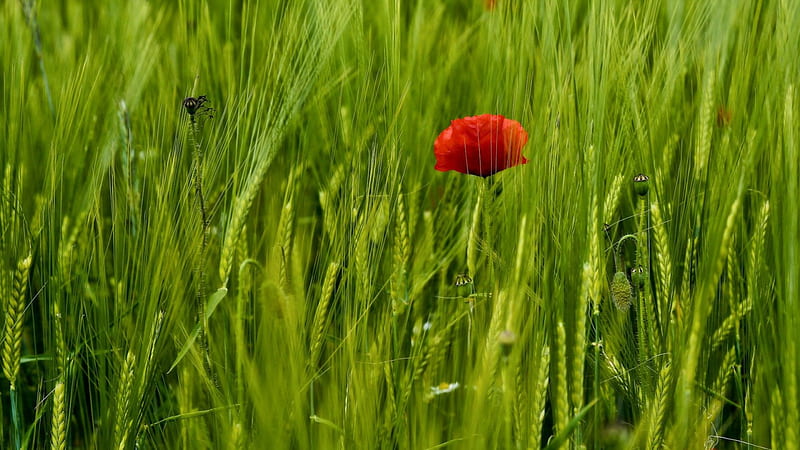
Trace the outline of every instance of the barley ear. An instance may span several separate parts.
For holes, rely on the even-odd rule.
[[[725,354],[717,376],[712,386],[712,392],[720,397],[724,397],[728,382],[732,375],[732,369],[736,361],[736,348],[732,346]]]
[[[671,364],[665,363],[661,369],[655,393],[654,402],[651,406],[650,411],[650,417],[648,443],[647,448],[653,449],[662,448],[664,437],[665,422],[667,418],[666,412],[669,402],[672,377]]]
[[[236,421],[231,428],[231,435],[228,448],[231,450],[236,450],[246,448],[245,443],[245,436],[242,424]]]
[[[771,448],[776,449],[787,448],[786,443],[784,440],[786,433],[779,431],[784,429],[785,422],[784,421],[785,413],[783,401],[784,396],[778,384],[772,387],[770,407],[770,429],[773,431],[770,433],[771,439]]]
[[[69,217],[65,216],[62,222],[62,231],[61,229],[62,238],[58,246],[58,273],[62,280],[67,281],[71,268],[72,262],[77,259],[77,249],[80,249],[79,242],[80,235],[85,229],[83,222],[88,214],[81,213],[76,216],[74,223],[70,223]],[[72,226],[71,232],[70,225]]]
[[[280,247],[280,267],[279,278],[281,286],[288,293],[290,286],[288,275],[289,269],[289,260],[292,249],[293,233],[295,214],[293,203],[293,198],[290,194],[283,206],[279,223],[277,242]]]
[[[509,299],[506,291],[500,291],[493,302],[492,314],[488,330],[485,337],[483,352],[483,363],[484,375],[488,375],[488,380],[487,388],[497,381],[497,373],[500,353],[500,349],[498,343],[498,339],[503,331],[503,327],[506,322],[506,312],[508,308]]]
[[[763,261],[765,242],[765,238],[769,221],[770,213],[770,201],[764,201],[757,217],[758,217],[756,222],[758,226],[753,235],[750,246],[750,249],[746,263],[746,275],[753,285],[757,285],[757,281],[764,277],[760,272],[764,266]],[[752,300],[753,293],[748,289],[748,297]]]
[[[694,160],[695,180],[704,180],[705,170],[707,166],[710,153],[711,139],[711,125],[713,121],[713,96],[715,85],[715,71],[706,72],[702,90],[699,117],[699,123],[697,139],[697,147],[694,154]]]
[[[384,423],[381,432],[383,438],[388,439],[391,434],[391,431],[396,420],[397,410],[395,387],[391,364],[390,362],[385,362],[383,365],[386,390],[384,417]]]
[[[219,276],[223,286],[226,286],[233,261],[236,245],[243,228],[245,221],[262,181],[268,165],[267,161],[258,164],[246,181],[244,189],[236,198],[234,202],[232,215],[227,227],[220,255],[220,259]]]
[[[324,338],[324,330],[327,323],[330,303],[331,303],[339,269],[339,263],[333,262],[328,266],[322,287],[321,296],[314,315],[312,327],[312,331],[310,343],[309,360],[308,364],[311,371],[315,370],[317,362]]]
[[[392,291],[392,311],[394,316],[402,315],[408,305],[409,301],[407,297],[408,293],[408,262],[410,258],[410,249],[408,223],[407,221],[403,194],[399,194],[396,207],[395,236],[394,234],[395,243],[394,247]]]
[[[284,292],[290,292],[289,271],[289,260],[292,250],[292,246],[295,221],[294,196],[296,173],[303,168],[294,167],[290,172],[287,178],[285,192],[275,238],[273,248],[277,250],[280,263],[279,280]]]
[[[614,217],[619,201],[622,185],[625,177],[619,173],[612,182],[611,186],[607,191],[605,200],[603,206],[603,220],[607,220],[610,218]]]
[[[19,262],[13,276],[13,283],[10,297],[8,301],[5,313],[5,322],[2,352],[3,372],[10,384],[11,390],[15,390],[15,384],[20,365],[23,319],[26,304],[25,297],[32,258],[30,254]]]
[[[52,322],[54,326],[55,354],[55,360],[57,379],[58,380],[53,393],[52,402],[51,449],[62,449],[66,448],[66,432],[67,428],[66,411],[66,403],[64,389],[64,381],[66,377],[66,344],[64,340],[61,314],[57,300],[53,304],[53,315]]]
[[[135,355],[129,350],[121,369],[120,378],[116,397],[117,401],[116,406],[116,414],[114,432],[114,437],[115,447],[121,450],[127,448],[127,443],[133,418],[128,415],[131,389],[134,375],[134,369],[136,361]]]
[[[67,424],[65,410],[65,402],[64,381],[59,381],[56,385],[52,395],[52,402],[53,406],[51,432],[51,450],[64,450],[66,447],[66,438]]]
[[[531,422],[531,431],[528,443],[528,449],[538,449],[541,445],[542,429],[544,424],[546,401],[546,393],[548,389],[549,382],[550,350],[549,346],[545,346],[541,353],[536,381],[536,387],[531,393],[531,411],[533,415],[533,419]]]
[[[669,314],[670,294],[670,290],[672,286],[672,260],[665,223],[662,215],[660,206],[658,202],[651,202],[651,213],[653,224],[653,235],[655,243],[655,267],[657,275],[656,279],[657,283],[657,293],[656,297],[659,302],[659,309],[662,313],[662,327],[669,319],[663,317],[663,314]]]
[[[591,263],[585,263],[582,268],[581,285],[580,295],[575,313],[575,327],[572,357],[570,371],[571,379],[571,400],[573,411],[573,416],[577,414],[583,406],[584,400],[583,389],[586,346],[586,314],[587,308],[593,293],[594,278],[596,274]],[[593,240],[593,244],[599,244],[595,237],[598,233],[594,233]],[[589,253],[595,253],[591,249]]]
[[[581,288],[574,312],[575,328],[573,337],[571,369],[571,388],[572,414],[577,415],[584,405],[584,379],[587,344],[586,325],[589,306],[593,302],[592,308],[596,307],[600,297],[602,276],[600,276],[601,258],[601,232],[598,226],[600,219],[599,200],[597,195],[593,195],[588,220],[587,232],[589,236],[589,245],[587,259],[581,270]],[[582,437],[580,433],[576,433],[576,444],[581,445]],[[621,186],[622,177],[617,177],[618,182]],[[618,196],[618,192],[609,194],[613,196]],[[612,205],[617,200],[611,200]],[[606,197],[607,204],[610,197]]]
[[[555,374],[555,383],[553,393],[554,398],[552,399],[554,420],[554,436],[565,430],[569,421],[570,413],[567,383],[567,370],[566,363],[567,355],[566,330],[563,322],[556,323],[555,338],[555,343],[556,347],[555,360],[552,368]]]
[[[694,388],[694,382],[700,358],[701,348],[705,331],[704,325],[714,305],[713,299],[716,293],[717,283],[722,274],[727,258],[741,204],[741,193],[742,189],[740,184],[739,192],[731,206],[719,244],[719,249],[707,278],[716,282],[705,283],[700,287],[700,291],[693,301],[693,314],[685,352],[679,380],[680,392],[677,398],[678,404],[676,411],[683,411],[689,407]],[[687,420],[686,416],[682,420]]]
[[[323,229],[329,235],[334,235],[336,230],[335,228],[339,218],[338,209],[337,211],[339,193],[345,180],[345,167],[341,164],[333,173],[329,180],[327,187],[323,190],[319,192],[319,201],[322,212]]]
[[[248,199],[239,196],[234,202],[232,217],[227,229],[220,254],[220,259],[219,276],[223,286],[227,286],[227,282],[233,261],[234,252],[239,237],[239,233],[243,227],[246,214],[249,209],[252,198]]]
[[[513,418],[514,422],[513,435],[516,436],[515,444],[516,448],[523,448],[524,444],[529,436],[525,436],[529,433],[524,427],[530,414],[528,410],[529,406],[527,400],[527,393],[525,387],[525,374],[519,357],[517,357],[514,364],[515,374],[516,395],[514,400],[513,411]]]

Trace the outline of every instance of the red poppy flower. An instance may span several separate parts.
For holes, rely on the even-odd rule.
[[[527,163],[527,159],[521,154],[521,150],[528,140],[528,135],[519,122],[497,115],[486,114],[453,120],[448,128],[441,132],[434,144],[434,151],[437,162],[435,169],[441,171],[455,170],[461,173],[486,177],[516,165]]]

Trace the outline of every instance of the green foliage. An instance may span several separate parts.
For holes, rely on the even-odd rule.
[[[423,0],[89,2],[19,0],[0,5],[0,290],[3,374],[0,378],[0,446],[4,448],[596,448],[789,448],[799,442],[800,258],[798,106],[800,3],[789,1],[539,1]],[[434,171],[433,140],[454,118],[486,113],[502,114],[521,122],[529,134],[525,164],[484,179]]]

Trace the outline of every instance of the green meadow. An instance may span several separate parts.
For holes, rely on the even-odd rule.
[[[557,449],[800,449],[800,45],[800,2],[789,0],[522,1],[444,0],[295,0],[61,1],[5,0],[0,9],[0,447],[10,449]],[[529,162],[486,177],[434,170],[433,142],[452,120],[481,114],[501,114],[522,124],[530,138],[522,151]]]

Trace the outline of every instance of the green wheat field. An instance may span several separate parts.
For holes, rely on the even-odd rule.
[[[789,0],[524,1],[520,0],[302,0],[55,1],[7,0],[0,7],[0,363],[0,447],[7,449],[597,449],[800,449],[800,2]],[[523,153],[529,162],[487,177],[434,170],[433,142],[452,120],[481,114],[500,114],[520,122],[530,136]]]

